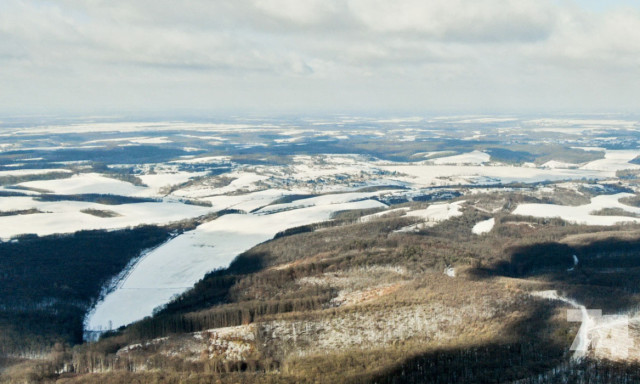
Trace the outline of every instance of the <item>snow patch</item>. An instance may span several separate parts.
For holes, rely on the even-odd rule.
[[[459,201],[452,203],[447,203],[431,204],[428,208],[419,210],[410,211],[406,213],[406,216],[418,217],[424,220],[423,222],[398,229],[396,232],[414,232],[427,227],[432,227],[438,223],[463,214],[461,210],[461,206],[466,201]]]
[[[490,161],[490,155],[481,151],[475,150],[475,151],[458,155],[438,158],[428,161],[431,163],[437,165],[465,165],[471,164],[478,165],[486,163]]]
[[[491,218],[487,220],[486,220],[476,223],[472,229],[472,233],[479,235],[490,232],[494,226],[495,224],[495,218]]]
[[[578,258],[574,253],[573,258],[573,266],[571,268],[567,269],[568,272],[572,272],[578,264],[579,263],[579,259]]]
[[[184,159],[173,160],[172,163],[195,164],[206,164],[225,163],[229,163],[231,158],[228,156],[210,156],[206,157],[198,157],[194,158]]]
[[[452,277],[456,277],[456,272],[455,268],[451,267],[446,267],[444,270],[444,274],[447,276]]]
[[[364,216],[360,218],[360,222],[367,222],[381,217],[385,215],[391,214],[393,213],[406,212],[410,210],[410,208],[406,207],[402,208],[399,208],[395,209],[387,210]]]
[[[542,168],[555,169],[575,169],[579,167],[579,164],[569,163],[559,161],[551,160],[541,165]]]

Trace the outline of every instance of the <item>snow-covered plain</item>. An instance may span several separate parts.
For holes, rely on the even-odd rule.
[[[427,163],[411,164],[381,164],[380,168],[389,172],[397,172],[399,175],[392,178],[415,186],[427,187],[460,184],[490,184],[520,182],[528,183],[550,181],[611,178],[616,176],[616,171],[623,169],[640,169],[640,165],[628,163],[640,154],[640,150],[606,150],[604,159],[589,162],[577,169],[545,166],[541,167],[523,167],[503,165],[484,166],[480,165],[431,165]],[[559,162],[550,164],[556,166]]]
[[[628,163],[640,155],[640,151],[636,150],[606,150],[604,159],[592,161],[581,167],[581,169],[588,170],[596,170],[606,172],[614,172],[623,169],[639,169],[640,165]]]
[[[154,137],[140,136],[138,137],[130,137],[116,138],[106,139],[92,140],[85,143],[88,144],[101,143],[118,142],[125,142],[139,144],[164,144],[173,142],[165,136],[161,137]]]
[[[387,171],[400,173],[394,179],[416,186],[426,187],[462,184],[491,184],[519,182],[531,183],[535,182],[599,178],[614,177],[615,171],[590,170],[586,169],[546,169],[510,166],[486,166],[416,165],[386,165],[381,167]]]
[[[204,175],[206,172],[193,172],[177,171],[169,167],[165,169],[156,169],[151,173],[136,175],[143,182],[144,186],[136,186],[126,181],[120,180],[96,173],[85,173],[75,174],[69,178],[49,180],[40,180],[25,182],[16,185],[20,187],[32,188],[36,190],[44,190],[52,193],[65,195],[84,194],[108,194],[124,196],[161,196],[160,190],[164,187],[171,186],[183,183],[193,178]],[[4,171],[0,172],[0,177],[5,173],[13,176],[17,175],[42,174],[56,172],[71,173],[68,169],[28,170]]]
[[[86,329],[92,331],[106,330],[110,327],[116,328],[151,315],[153,309],[166,303],[174,296],[183,292],[190,288],[209,271],[221,267],[225,267],[239,254],[262,242],[269,240],[277,233],[289,228],[328,220],[332,213],[343,210],[386,207],[382,203],[372,200],[363,200],[355,202],[334,204],[297,209],[268,215],[240,214],[230,214],[201,225],[196,229],[173,239],[144,256],[132,269],[123,281],[94,308],[86,318]]]
[[[322,195],[320,196],[297,200],[290,203],[276,204],[262,208],[255,213],[259,214],[266,214],[298,208],[314,206],[323,206],[335,204],[339,204],[359,200],[368,199],[385,193],[387,191],[379,191],[375,192],[358,192]]]
[[[634,195],[627,193],[621,193],[613,195],[602,195],[592,198],[590,204],[578,206],[567,206],[551,204],[520,204],[512,213],[516,215],[530,216],[546,218],[551,218],[558,217],[570,222],[588,225],[613,225],[626,222],[639,223],[640,218],[624,216],[609,216],[593,215],[592,212],[607,208],[619,208],[633,214],[640,214],[640,208],[630,206],[620,203],[619,199]]]
[[[49,125],[43,125],[35,127],[19,128],[11,129],[7,134],[14,136],[26,136],[56,134],[76,134],[99,133],[127,133],[150,132],[177,131],[212,132],[225,132],[241,130],[267,130],[269,126],[262,124],[258,125],[248,124],[204,123],[182,122],[110,122],[98,123],[94,122],[89,124]]]
[[[96,173],[85,173],[74,175],[70,178],[63,179],[31,181],[18,184],[19,186],[50,191],[56,194],[72,195],[75,194],[109,194],[127,196],[134,196],[138,194],[144,194],[146,188],[137,186],[127,182],[103,176]]]
[[[117,205],[105,205],[94,203],[75,201],[57,201],[53,202],[37,201],[30,197],[0,197],[0,211],[7,211],[36,209],[44,213],[0,216],[0,239],[5,241],[15,236],[23,234],[35,234],[42,236],[54,234],[73,233],[81,230],[118,229],[145,224],[167,224],[173,222],[201,216],[211,212],[211,208],[168,201],[136,203]],[[113,212],[118,216],[112,217],[98,217],[80,211],[90,209]]]
[[[335,193],[292,202],[287,204],[271,205],[273,201],[291,194],[309,194],[311,190],[289,186],[276,187],[264,183],[275,176],[279,178],[286,177],[287,173],[272,169],[271,177],[257,172],[265,173],[268,169],[237,169],[224,175],[230,182],[226,185],[219,186],[204,181],[183,187],[167,195],[167,187],[177,185],[199,176],[203,176],[205,172],[193,172],[177,171],[175,165],[157,165],[139,168],[146,174],[137,175],[147,186],[137,186],[128,182],[93,173],[81,173],[65,179],[43,180],[20,183],[20,187],[31,188],[20,193],[38,196],[42,190],[60,195],[99,194],[133,197],[150,197],[163,200],[152,203],[121,204],[116,206],[74,201],[43,202],[30,198],[10,196],[0,198],[7,211],[37,209],[45,213],[26,215],[0,216],[0,238],[5,239],[21,234],[30,233],[45,235],[60,233],[70,233],[85,229],[116,229],[143,224],[166,224],[174,221],[187,219],[226,209],[236,209],[249,212],[262,208],[261,214],[303,207],[343,203],[382,195],[385,191],[362,193]],[[114,212],[118,216],[105,218],[89,215],[80,211],[88,209],[107,210]],[[326,158],[329,170],[321,170],[320,174],[326,176],[339,167],[339,159]],[[197,199],[211,204],[211,208],[181,204],[181,199]],[[353,173],[359,173],[361,168],[353,168]],[[309,177],[309,174],[301,173],[300,178]]]

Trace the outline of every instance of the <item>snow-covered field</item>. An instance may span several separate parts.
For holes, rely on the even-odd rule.
[[[0,216],[0,238],[5,239],[25,233],[44,235],[59,233],[72,233],[79,230],[100,229],[116,229],[143,224],[164,224],[179,220],[183,220],[226,209],[235,209],[248,212],[260,209],[260,214],[311,206],[331,205],[365,199],[398,191],[356,192],[327,194],[283,204],[269,205],[278,199],[291,194],[310,194],[310,188],[291,186],[279,181],[283,179],[295,181],[287,172],[271,168],[271,175],[258,174],[270,171],[265,167],[233,170],[223,176],[230,182],[218,186],[216,178],[207,178],[178,189],[167,195],[168,187],[179,185],[196,177],[205,176],[205,172],[192,172],[180,171],[169,165],[142,168],[146,173],[137,175],[146,186],[137,186],[125,181],[108,177],[97,173],[82,173],[63,179],[30,181],[18,184],[22,188],[21,193],[33,196],[49,193],[60,195],[103,194],[130,197],[150,197],[162,200],[157,202],[111,205],[74,201],[44,202],[29,197],[11,196],[0,197],[2,211],[38,209],[42,214]],[[321,170],[320,175],[326,176],[340,167],[338,160],[328,157],[322,167],[331,170]],[[113,211],[115,217],[97,217],[81,212],[88,209]],[[205,203],[210,203],[212,207],[206,207],[181,204],[180,199],[197,199]],[[300,179],[310,177],[310,173],[299,173]],[[354,168],[353,173],[359,173],[361,168]],[[340,186],[336,185],[334,189],[341,192]],[[348,186],[342,190],[353,189]]]
[[[257,211],[256,214],[267,214],[282,211],[306,207],[317,206],[321,206],[344,203],[359,200],[365,200],[385,193],[387,191],[379,191],[375,192],[358,192],[322,195],[320,196],[297,200],[290,203],[276,204],[267,206]]]
[[[18,184],[19,186],[50,191],[56,194],[74,195],[75,194],[109,194],[127,196],[134,196],[145,192],[146,187],[139,187],[127,182],[103,176],[96,173],[84,173],[75,175],[70,178],[63,179],[31,181]]]
[[[36,209],[43,213],[0,216],[0,239],[5,241],[15,236],[23,234],[36,234],[40,236],[55,234],[72,233],[82,230],[111,229],[119,229],[142,224],[167,224],[173,222],[201,216],[211,212],[210,208],[167,201],[124,204],[120,205],[105,205],[94,203],[74,201],[63,201],[51,202],[37,201],[30,197],[0,197],[0,211],[10,211]],[[88,209],[113,212],[116,216],[112,217],[98,217],[80,211]]]
[[[35,127],[19,128],[13,129],[8,133],[14,136],[30,136],[35,135],[58,134],[117,133],[157,132],[168,131],[182,131],[209,132],[213,131],[224,132],[249,129],[264,130],[270,127],[263,125],[241,124],[209,123],[175,122],[116,122],[94,123],[82,124],[56,125],[43,125]]]
[[[611,178],[615,176],[617,170],[626,169],[640,169],[640,165],[628,163],[640,154],[640,150],[607,150],[604,159],[589,162],[577,169],[573,169],[572,165],[558,162],[547,163],[541,167],[525,167],[501,165],[486,166],[480,165],[444,165],[416,164],[401,164],[381,165],[381,169],[391,172],[400,173],[393,179],[417,186],[424,187],[463,184],[489,184],[519,182],[531,183],[535,182],[550,181]],[[435,159],[447,163],[448,158]],[[462,161],[467,161],[465,156]]]
[[[372,200],[362,200],[355,202],[341,203],[297,209],[268,215],[242,214],[230,214],[201,225],[197,228],[173,239],[146,255],[137,263],[116,289],[105,297],[88,316],[86,320],[86,329],[96,331],[118,327],[143,318],[152,314],[153,309],[166,303],[174,296],[183,292],[190,288],[209,271],[221,267],[225,267],[239,254],[262,242],[269,240],[277,233],[289,228],[328,220],[332,213],[343,210],[385,207],[382,203]]]
[[[567,206],[551,204],[520,204],[512,213],[518,215],[552,218],[558,217],[570,222],[588,225],[611,225],[628,222],[636,223],[640,223],[640,218],[624,216],[611,216],[593,215],[592,212],[607,208],[618,208],[633,214],[640,214],[640,208],[629,206],[618,202],[621,198],[634,195],[627,193],[621,193],[613,195],[602,195],[592,198],[590,204],[575,206]]]
[[[532,183],[534,182],[567,180],[576,179],[605,178],[614,176],[616,171],[609,171],[578,169],[546,169],[499,165],[495,166],[454,166],[448,165],[436,166],[422,165],[394,165],[382,166],[384,170],[401,174],[394,179],[417,186],[426,187],[462,184],[492,184],[518,182]]]
[[[581,167],[581,169],[588,170],[596,170],[606,172],[614,172],[623,169],[639,169],[640,165],[629,163],[632,160],[640,155],[640,151],[636,150],[607,150],[605,153],[605,158],[603,159],[592,161]]]

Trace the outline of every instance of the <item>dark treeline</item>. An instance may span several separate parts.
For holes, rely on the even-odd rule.
[[[43,212],[37,209],[33,208],[25,210],[1,211],[0,216],[6,216],[23,215],[32,214],[43,213]]]
[[[473,272],[486,277],[498,275],[520,278],[535,277],[552,283],[565,294],[589,306],[611,313],[640,309],[640,240],[636,238],[618,238],[614,236],[588,242],[573,244],[569,243],[549,242],[511,247],[505,250],[505,259],[498,262],[490,268],[479,268]],[[574,264],[574,254],[578,261],[577,265]]]
[[[277,239],[282,237],[291,236],[297,234],[311,232],[318,228],[318,225],[310,224],[312,225],[297,226],[299,227],[290,228],[286,230],[279,232],[275,235],[274,239]]]
[[[311,311],[321,309],[334,296],[329,292],[320,292],[320,295],[310,296],[302,295],[298,298],[263,301],[249,301],[236,304],[223,305],[209,310],[186,314],[166,315],[158,316],[152,320],[135,323],[127,329],[126,335],[132,340],[149,339],[175,334],[194,332],[215,328],[234,326],[252,323],[259,320],[265,316],[293,312]]]
[[[605,240],[597,241],[581,246],[572,246],[561,243],[549,243],[537,244],[533,246],[517,247],[511,250],[511,260],[502,264],[497,268],[512,276],[523,276],[543,272],[552,269],[566,269],[573,266],[573,255],[578,256],[580,268],[625,268],[640,267],[640,240],[629,241],[613,238]]]
[[[49,180],[62,179],[71,177],[74,174],[70,172],[50,172],[48,173],[19,175],[0,176],[0,185],[9,185],[31,181],[42,180]]]
[[[352,383],[393,384],[424,384],[431,383],[436,384],[459,383],[506,383],[550,370],[561,363],[562,354],[557,347],[528,342],[515,344],[499,345],[489,345],[452,351],[437,351],[409,359],[396,368],[371,379],[355,379]]]
[[[111,278],[121,272],[125,266],[143,250],[157,245],[167,240],[170,234],[168,229],[152,226],[145,226],[121,231],[82,231],[72,235],[55,235],[43,237],[31,236],[20,237],[18,242],[0,242],[0,330],[0,354],[18,354],[47,349],[57,341],[72,343],[82,342],[82,318],[89,307],[99,296],[102,288]]]
[[[304,195],[300,194],[290,194],[292,195],[287,195],[280,198],[270,203],[269,205],[281,204],[290,203],[296,201],[310,198],[320,196],[316,194],[308,194]]]
[[[640,382],[640,365],[637,363],[622,363],[605,360],[585,359],[579,362],[564,364],[540,375],[530,377],[525,379],[519,380],[513,384],[538,384],[555,383],[562,384],[566,383],[579,384],[630,384]]]
[[[162,162],[168,159],[178,157],[189,153],[181,149],[167,148],[149,145],[142,145],[138,146],[114,147],[82,149],[63,149],[46,151],[28,150],[24,150],[8,151],[4,153],[5,156],[24,157],[42,157],[41,163],[45,163],[69,161],[90,161],[98,163],[111,164],[137,164]]]
[[[47,194],[42,194],[33,198],[40,201],[54,202],[52,201],[76,201],[89,202],[107,205],[117,205],[137,203],[154,202],[160,201],[159,199],[135,197],[107,194],[87,194],[69,195]]]

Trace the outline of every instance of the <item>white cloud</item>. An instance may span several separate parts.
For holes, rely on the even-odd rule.
[[[427,1],[413,0],[400,2],[387,0],[352,0],[350,4],[355,15],[370,29],[375,31],[388,32],[423,33],[430,37],[449,40],[497,42],[501,41],[522,40],[526,41],[543,39],[551,32],[555,18],[554,11],[548,1],[520,0],[477,0],[472,2],[459,0],[441,0]]]
[[[4,0],[0,5],[0,104],[5,113],[50,110],[150,109],[184,108],[247,109],[340,109],[378,107],[420,110],[457,109],[587,109],[596,106],[606,109],[638,108],[640,101],[629,100],[640,83],[640,11],[629,6],[596,11],[568,1],[534,0],[402,0],[237,0],[232,2],[197,0],[174,1],[166,0]],[[602,94],[610,96],[603,105]]]
[[[295,0],[255,0],[253,3],[257,9],[264,12],[266,16],[270,16],[285,21],[301,25],[309,25],[325,23],[327,22],[338,13],[339,6],[337,2],[321,0],[309,0],[305,1]]]

